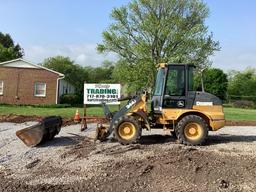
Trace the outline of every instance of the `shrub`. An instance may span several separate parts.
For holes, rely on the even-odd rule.
[[[67,108],[72,106],[69,104],[39,104],[37,105],[32,105],[32,107],[37,108]]]
[[[226,99],[226,95],[228,83],[227,75],[223,72],[223,70],[215,68],[210,68],[203,71],[203,79],[205,91],[215,95],[219,97],[220,99],[224,100]],[[194,83],[195,90],[201,91],[201,78],[200,74],[197,74],[195,77],[195,85]]]
[[[239,108],[254,108],[254,102],[253,101],[243,100],[238,100],[233,102],[233,106]]]
[[[231,101],[233,97],[236,100],[243,100],[252,101],[256,103],[256,69],[250,68],[249,68],[242,72],[234,71],[230,72],[229,76],[228,95]]]
[[[229,103],[225,103],[224,102],[223,107],[228,108],[232,108],[233,106],[233,104]]]
[[[78,96],[74,94],[65,94],[61,96],[60,99],[60,103],[62,104],[66,104],[75,105],[80,103],[80,100]]]

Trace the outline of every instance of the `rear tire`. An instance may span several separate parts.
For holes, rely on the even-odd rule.
[[[186,145],[200,145],[204,143],[208,135],[208,131],[209,129],[208,125],[202,117],[195,115],[188,115],[184,117],[178,122],[178,123],[175,129],[176,134],[178,139],[180,143],[182,143]]]
[[[139,140],[141,136],[142,130],[141,126],[139,126],[138,121],[132,116],[122,116],[118,121],[117,120],[113,126],[115,138],[119,141],[118,142],[124,145],[135,143],[137,143]]]

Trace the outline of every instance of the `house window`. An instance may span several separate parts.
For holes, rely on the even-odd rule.
[[[46,83],[41,82],[37,82],[36,81],[35,86],[34,96],[41,97],[45,97],[46,95]]]
[[[0,95],[3,95],[4,83],[1,79],[0,82]]]

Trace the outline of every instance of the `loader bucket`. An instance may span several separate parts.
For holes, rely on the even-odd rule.
[[[104,141],[108,139],[106,138],[112,133],[110,132],[109,131],[109,124],[105,124],[99,123],[97,126],[96,130],[96,134],[95,135],[94,140]]]
[[[16,133],[17,137],[19,137],[26,145],[30,147],[38,145],[42,140],[44,133],[44,131],[42,127],[41,123],[39,123],[35,125],[30,127],[24,128],[26,129],[18,130]]]
[[[19,130],[16,133],[17,137],[19,137],[28,147],[32,147],[37,145],[43,142],[53,139],[55,135],[57,135],[60,131],[62,123],[62,118],[58,116],[52,116],[44,118],[42,121],[41,121],[35,125]]]

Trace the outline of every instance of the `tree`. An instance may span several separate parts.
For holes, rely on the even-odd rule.
[[[229,74],[228,93],[229,98],[237,100],[238,99],[246,100],[250,100],[256,102],[256,69],[250,68],[249,68],[242,72],[234,71],[233,71]]]
[[[21,48],[19,44],[15,44],[13,40],[9,34],[5,34],[0,32],[0,62],[2,62],[14,59],[20,58],[24,56],[24,52],[22,48]]]
[[[64,74],[65,75],[65,79],[75,87],[76,93],[80,98],[81,103],[82,102],[83,94],[83,89],[84,81],[87,81],[88,79],[88,73],[81,66],[74,63],[69,57],[57,56],[56,57],[52,57],[45,59],[42,65],[48,68],[59,72]]]
[[[162,62],[185,63],[193,63],[202,68],[209,65],[208,57],[216,51],[220,49],[218,41],[214,41],[212,33],[208,34],[208,29],[204,22],[208,16],[209,11],[205,3],[200,0],[188,0],[184,1],[176,0],[134,0],[126,6],[118,8],[114,8],[111,14],[113,21],[107,30],[103,32],[103,42],[96,47],[100,53],[113,52],[118,54],[120,61],[118,62],[116,72],[118,72],[123,82],[127,83],[135,89],[143,87],[152,87],[154,83],[156,70],[155,65]]]
[[[226,98],[227,93],[228,81],[227,75],[223,72],[223,70],[215,68],[209,68],[203,71],[203,79],[204,87],[205,91],[213,94],[217,96],[223,100],[227,99]],[[199,74],[197,74],[195,78],[195,88],[197,89],[201,89],[201,75]]]
[[[102,65],[98,67],[85,67],[85,69],[89,75],[88,80],[89,83],[114,83],[115,81],[112,76],[112,75],[114,68],[114,64],[111,62],[106,60],[104,61],[103,61]]]

